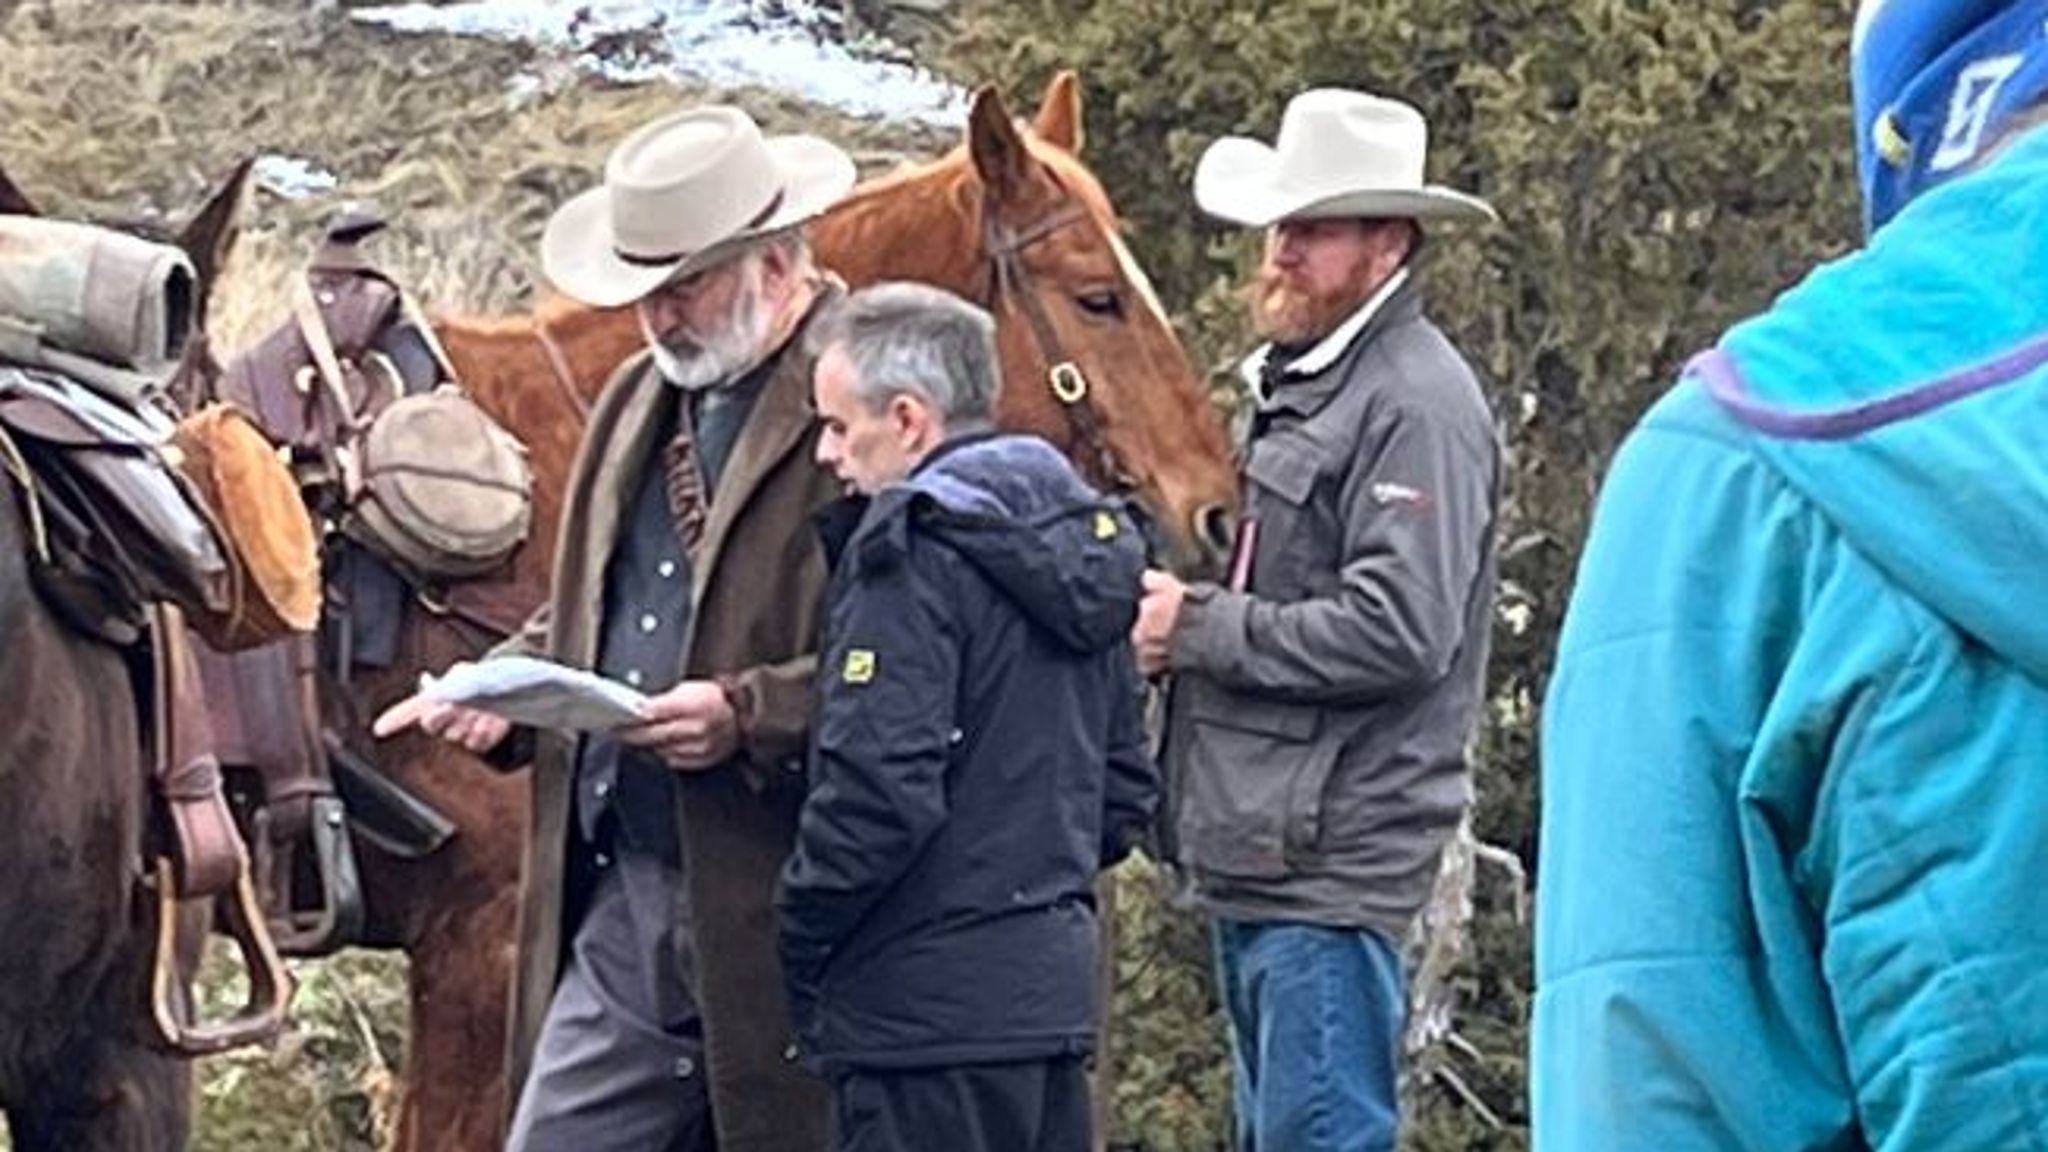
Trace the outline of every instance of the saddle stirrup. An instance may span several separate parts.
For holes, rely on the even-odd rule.
[[[155,918],[149,996],[155,1040],[179,1056],[198,1057],[268,1040],[282,1028],[294,987],[268,931],[252,877],[249,855],[235,830],[221,784],[192,650],[177,610],[162,605],[152,611],[155,720],[154,747],[156,795],[163,808],[167,844],[153,855],[154,865],[144,884],[154,889],[150,907]],[[202,902],[234,945],[250,983],[244,1006],[224,1021],[200,1021],[184,963],[192,942],[180,929],[189,901]]]
[[[235,944],[240,965],[248,975],[249,991],[245,1004],[229,1018],[214,1023],[199,1020],[181,963],[179,921],[183,910],[176,891],[175,870],[169,858],[159,856],[153,873],[155,930],[150,984],[151,1018],[158,1042],[168,1051],[186,1058],[204,1057],[269,1040],[282,1029],[294,990],[293,981],[269,936],[247,867],[243,868],[232,891],[214,898],[214,911],[226,936]]]

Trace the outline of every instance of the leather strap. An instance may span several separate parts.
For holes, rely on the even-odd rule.
[[[1021,254],[1031,246],[1088,217],[1081,203],[1069,199],[1063,207],[1023,229],[1007,229],[985,210],[984,247],[991,264],[990,309],[995,311],[1007,297],[1024,317],[1048,369],[1047,382],[1068,420],[1071,448],[1087,452],[1081,464],[1092,480],[1112,493],[1125,494],[1141,487],[1114,451],[1092,397],[1092,387],[1077,363],[1068,356],[1045,306],[1034,289]]]
[[[410,294],[399,290],[399,306],[402,317],[431,355],[439,369],[442,378],[439,384],[462,389],[460,377],[430,321]]]
[[[317,643],[311,635],[301,635],[233,654],[198,653],[221,761],[253,769],[262,780],[264,802],[270,813],[270,838],[282,844],[306,833],[314,800],[335,794],[320,747],[316,673]]]
[[[440,588],[416,588],[414,600],[431,616],[466,634],[464,639],[480,649],[490,647],[516,632],[538,606],[535,597],[522,593],[516,585],[466,579]]]
[[[37,479],[21,450],[4,424],[0,424],[0,468],[15,480],[22,492],[35,559],[43,565],[52,561],[49,540]]]
[[[590,404],[578,390],[574,374],[565,354],[544,321],[536,315],[534,319],[535,334],[549,359],[555,383],[577,413],[581,424],[588,426],[591,409]]]
[[[223,793],[220,764],[213,750],[209,719],[189,639],[177,610],[166,605],[151,610],[154,712],[154,784],[165,811],[172,841],[170,849],[177,894],[182,899],[217,896],[233,890],[248,864],[246,851]]]
[[[291,297],[293,315],[313,365],[312,373],[301,372],[298,379],[315,413],[324,409],[328,415],[325,428],[317,415],[307,420],[306,429],[310,442],[301,446],[321,458],[333,480],[341,485],[344,500],[353,501],[361,482],[354,466],[363,432],[355,417],[355,407],[327,321],[306,277],[296,281]]]
[[[342,366],[324,314],[307,279],[302,278],[295,282],[291,297],[292,312],[305,345],[317,371],[319,380],[327,389],[327,398],[337,416],[337,425],[353,432],[353,407]]]

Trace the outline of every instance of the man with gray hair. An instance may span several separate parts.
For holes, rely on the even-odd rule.
[[[802,1056],[834,1086],[833,1148],[1081,1152],[1091,1146],[1085,1059],[1096,1037],[1096,872],[1121,860],[1148,827],[1157,779],[1143,748],[1138,679],[1128,641],[1145,557],[1133,525],[1043,440],[992,431],[999,384],[992,321],[982,310],[939,290],[896,283],[858,291],[820,322],[814,396],[822,428],[816,456],[855,493],[825,543],[832,558],[806,802],[778,901],[784,974]]]
[[[840,291],[817,271],[800,229],[853,187],[855,167],[842,150],[816,137],[768,135],[742,109],[714,104],[676,111],[632,132],[611,151],[603,184],[572,198],[549,219],[541,262],[555,289],[587,306],[633,308],[647,346],[618,366],[589,416],[577,462],[565,486],[549,603],[494,655],[543,656],[624,682],[645,695],[640,722],[603,732],[516,730],[505,717],[416,694],[379,718],[380,733],[417,727],[507,766],[532,761],[532,814],[525,863],[509,1063],[517,1103],[507,1152],[815,1152],[826,1128],[826,1093],[792,1064],[769,907],[798,813],[825,564],[811,517],[837,497],[832,480],[811,466],[808,331]]]

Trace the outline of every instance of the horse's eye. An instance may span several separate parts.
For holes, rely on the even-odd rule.
[[[1084,313],[1094,317],[1107,318],[1117,318],[1122,316],[1122,305],[1118,295],[1113,289],[1093,292],[1083,293],[1075,297],[1076,303]]]

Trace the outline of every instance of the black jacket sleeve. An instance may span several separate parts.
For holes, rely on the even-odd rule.
[[[1104,800],[1101,867],[1106,870],[1121,862],[1131,851],[1141,848],[1152,850],[1149,835],[1159,795],[1160,779],[1149,750],[1144,723],[1144,683],[1137,674],[1133,652],[1128,644],[1120,645],[1111,655],[1113,704],[1109,731],[1107,776]]]

